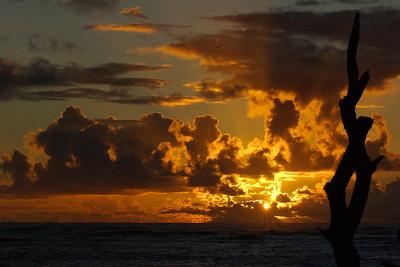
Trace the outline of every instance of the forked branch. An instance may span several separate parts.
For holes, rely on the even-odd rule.
[[[365,146],[366,137],[373,124],[373,119],[369,117],[356,117],[356,106],[362,95],[369,81],[370,77],[369,71],[365,71],[360,78],[356,58],[357,54],[360,28],[359,16],[358,12],[355,17],[351,35],[349,41],[347,53],[347,63],[348,85],[347,95],[339,101],[339,105],[342,122],[348,137],[348,144],[335,173],[332,179],[326,184],[324,188],[329,200],[331,215],[330,225],[327,231],[321,230],[326,238],[331,244],[333,248],[337,266],[359,266],[359,256],[353,244],[353,236],[360,223],[367,200],[372,176],[383,157],[383,155],[372,161],[368,155]],[[356,180],[352,196],[349,205],[346,205],[346,188],[354,172],[356,173]]]

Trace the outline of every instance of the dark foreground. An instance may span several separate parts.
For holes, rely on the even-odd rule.
[[[7,223],[0,225],[0,266],[44,266],[48,267],[53,266],[207,266],[211,265],[226,266],[334,266],[332,253],[329,245],[316,229],[317,225],[288,225],[274,226],[275,231],[262,231],[246,226],[236,226],[189,224],[19,224]],[[400,264],[400,243],[396,237],[397,225],[375,225],[362,227],[356,237],[356,245],[361,255],[362,261],[362,266],[380,266],[381,261],[388,260]]]

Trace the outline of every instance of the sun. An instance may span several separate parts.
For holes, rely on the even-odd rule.
[[[266,210],[268,210],[270,206],[268,202],[264,202],[263,204],[263,208]]]

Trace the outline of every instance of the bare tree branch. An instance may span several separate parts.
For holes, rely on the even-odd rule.
[[[340,112],[343,125],[348,136],[348,144],[334,175],[324,188],[329,200],[331,215],[330,227],[326,231],[321,230],[325,237],[331,244],[333,248],[337,266],[359,266],[360,262],[358,253],[353,244],[353,236],[359,225],[363,214],[368,197],[372,176],[383,157],[383,155],[372,161],[368,155],[365,146],[365,142],[367,135],[373,124],[373,119],[369,117],[361,117],[357,118],[356,111],[356,106],[362,95],[369,81],[370,77],[369,71],[364,72],[359,79],[359,72],[356,59],[358,46],[360,25],[358,12],[355,17],[351,35],[349,41],[347,55],[347,63],[348,85],[347,95],[339,101]],[[346,205],[346,188],[354,172],[356,173],[356,178],[355,185],[349,205]]]

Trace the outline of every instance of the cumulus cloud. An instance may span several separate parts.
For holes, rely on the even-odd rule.
[[[325,100],[327,108],[335,107],[340,91],[346,87],[346,76],[344,75],[347,40],[353,15],[353,11],[340,11],[323,13],[291,11],[281,12],[254,13],[212,17],[208,18],[218,23],[231,23],[231,27],[214,34],[200,34],[183,37],[175,43],[151,49],[143,49],[137,51],[163,53],[189,60],[198,60],[203,68],[213,72],[218,71],[232,76],[219,84],[233,84],[237,88],[243,88],[260,90],[270,94],[278,92],[283,92],[295,94],[296,98],[303,103],[308,103],[314,99]],[[397,10],[376,9],[364,10],[360,47],[360,66],[374,66],[370,88],[379,89],[383,88],[387,80],[397,77],[400,71],[399,61],[386,51],[395,51],[400,40],[388,36],[394,36],[400,22]],[[203,88],[216,88],[215,81],[205,81],[199,85]],[[226,90],[226,86],[219,86],[220,96]],[[229,93],[226,98],[238,96],[234,94]]]
[[[141,190],[146,189],[163,191],[186,190],[193,188],[202,188],[207,191],[229,195],[239,195],[245,193],[236,177],[245,177],[257,180],[261,178],[272,180],[278,171],[310,171],[331,170],[341,153],[332,153],[334,146],[341,152],[346,144],[326,139],[332,139],[331,135],[322,136],[310,143],[305,137],[296,133],[303,129],[299,122],[300,113],[291,101],[275,100],[270,121],[266,119],[265,132],[265,140],[254,140],[245,146],[239,138],[221,132],[217,118],[208,115],[196,117],[192,123],[184,123],[178,120],[164,117],[158,113],[143,115],[140,120],[128,121],[120,121],[115,119],[93,120],[86,117],[79,107],[69,107],[59,118],[46,128],[30,134],[29,142],[33,148],[44,152],[49,161],[35,163],[19,152],[3,157],[2,169],[5,177],[0,184],[4,184],[3,193],[18,194],[30,188],[33,193],[55,194],[62,193],[86,193],[119,192],[126,190]],[[400,155],[387,151],[388,130],[382,117],[375,117],[376,125],[367,143],[367,147],[371,154],[377,153],[388,155],[381,168],[387,170],[398,170]],[[97,91],[100,99],[108,97]],[[335,144],[324,144],[330,141]],[[96,91],[88,94],[95,95]]]
[[[297,111],[293,102],[289,100],[283,102],[279,99],[275,99],[274,102],[275,104],[271,112],[272,113],[271,120],[269,123],[269,127],[270,133],[274,136],[280,136],[285,134],[289,129],[297,126],[299,119],[300,114],[298,110]]]
[[[222,134],[218,126],[218,121],[209,115],[196,117],[193,123],[188,124],[165,117],[158,113],[143,115],[140,120],[128,121],[119,121],[114,119],[94,120],[87,118],[79,107],[68,107],[60,117],[46,128],[30,134],[29,142],[33,149],[43,151],[48,159],[46,162],[30,162],[28,157],[17,151],[3,158],[1,168],[3,175],[1,191],[2,195],[62,194],[122,192],[126,190],[140,190],[171,191],[190,190],[190,188],[200,187],[211,192],[224,192],[229,195],[239,194],[243,192],[231,174],[247,174],[247,169],[253,169],[254,161],[258,164],[259,171],[269,170],[267,160],[256,161],[257,155],[264,159],[262,154],[250,152],[248,161],[239,154],[240,146],[237,139]]]
[[[195,192],[204,199],[211,199],[199,205],[182,204],[175,207],[168,206],[161,210],[161,215],[191,214],[217,222],[244,223],[260,223],[264,212],[260,198],[268,197],[270,206],[270,213],[276,221],[291,218],[298,221],[325,221],[329,211],[325,197],[320,186],[309,187],[297,179],[300,186],[283,192],[279,179],[275,180],[275,173],[283,170],[309,171],[333,169],[331,164],[338,160],[333,155],[325,156],[318,150],[311,148],[304,139],[294,136],[294,128],[298,126],[299,113],[290,101],[275,101],[272,120],[266,123],[266,132],[273,121],[282,114],[291,115],[285,128],[274,124],[275,137],[266,133],[266,140],[255,140],[244,146],[241,140],[221,131],[217,119],[209,115],[196,117],[191,124],[163,116],[159,113],[145,114],[139,120],[91,119],[85,116],[79,107],[69,107],[57,119],[44,129],[39,129],[29,134],[27,138],[30,149],[40,151],[44,154],[46,161],[36,162],[17,150],[10,155],[4,155],[0,163],[0,198],[30,198],[40,196],[80,194],[135,194],[143,192]],[[377,217],[382,221],[392,221],[396,220],[390,211],[374,216],[383,205],[389,205],[391,211],[396,208],[389,203],[397,200],[399,181],[395,180],[385,187],[375,183],[371,192],[371,202],[375,203],[367,210],[367,221]],[[287,142],[289,156],[279,160],[273,145],[279,138]],[[379,143],[385,130],[384,122],[376,118],[378,126],[370,141]],[[374,149],[379,144],[374,144],[368,149]]]
[[[372,135],[374,135],[372,139],[367,140],[366,145],[367,150],[371,158],[375,158],[380,155],[384,155],[385,157],[381,163],[382,166],[379,168],[391,171],[400,169],[400,154],[392,152],[387,148],[390,137],[390,133],[386,122],[382,115],[376,115],[372,118],[374,118],[374,126]]]
[[[238,138],[221,131],[217,118],[209,115],[198,116],[189,124],[157,113],[143,115],[139,120],[123,121],[111,118],[95,120],[85,116],[79,107],[69,107],[48,127],[29,134],[31,147],[44,152],[45,162],[35,162],[19,151],[3,156],[1,162],[0,197],[26,197],[37,195],[132,193],[145,191],[170,192],[202,192],[212,198],[217,196],[227,198],[220,206],[213,202],[204,207],[183,207],[163,210],[164,214],[194,214],[208,216],[217,222],[248,222],[247,218],[264,214],[259,195],[268,193],[271,198],[271,213],[278,217],[320,220],[328,218],[327,200],[316,190],[304,187],[292,192],[280,192],[273,189],[274,175],[280,171],[307,171],[332,170],[346,144],[345,133],[338,128],[338,114],[331,110],[328,118],[320,115],[336,106],[340,91],[346,86],[344,71],[345,47],[351,12],[341,11],[321,14],[306,12],[285,12],[224,16],[209,18],[215,21],[233,23],[233,27],[215,34],[203,34],[181,38],[176,43],[149,50],[200,62],[201,66],[209,71],[222,73],[232,77],[216,81],[207,79],[184,84],[196,92],[196,97],[173,94],[162,96],[137,96],[129,91],[129,87],[159,88],[168,81],[160,79],[124,77],[134,71],[152,71],[168,69],[166,65],[154,66],[135,64],[109,63],[92,67],[84,67],[74,64],[59,66],[44,60],[37,60],[26,66],[4,60],[0,60],[0,99],[63,100],[79,98],[125,104],[185,105],[205,101],[224,101],[228,99],[264,95],[265,99],[256,98],[265,115],[265,137],[245,144]],[[382,88],[386,81],[398,75],[397,58],[386,59],[383,50],[394,49],[395,37],[389,45],[378,38],[387,38],[385,31],[380,31],[382,19],[374,18],[384,16],[394,25],[400,23],[394,13],[386,10],[375,10],[365,15],[365,24],[361,51],[364,65],[377,67],[372,85],[376,89]],[[383,117],[375,116],[374,134],[368,138],[367,146],[371,155],[383,154],[387,156],[381,167],[386,170],[400,170],[400,156],[388,150],[389,133]],[[384,188],[376,185],[372,194],[383,205],[394,200],[398,190],[397,181]],[[109,90],[96,88],[92,85],[110,86]],[[330,21],[338,21],[338,25],[332,25]],[[389,218],[387,213],[382,218]]]

